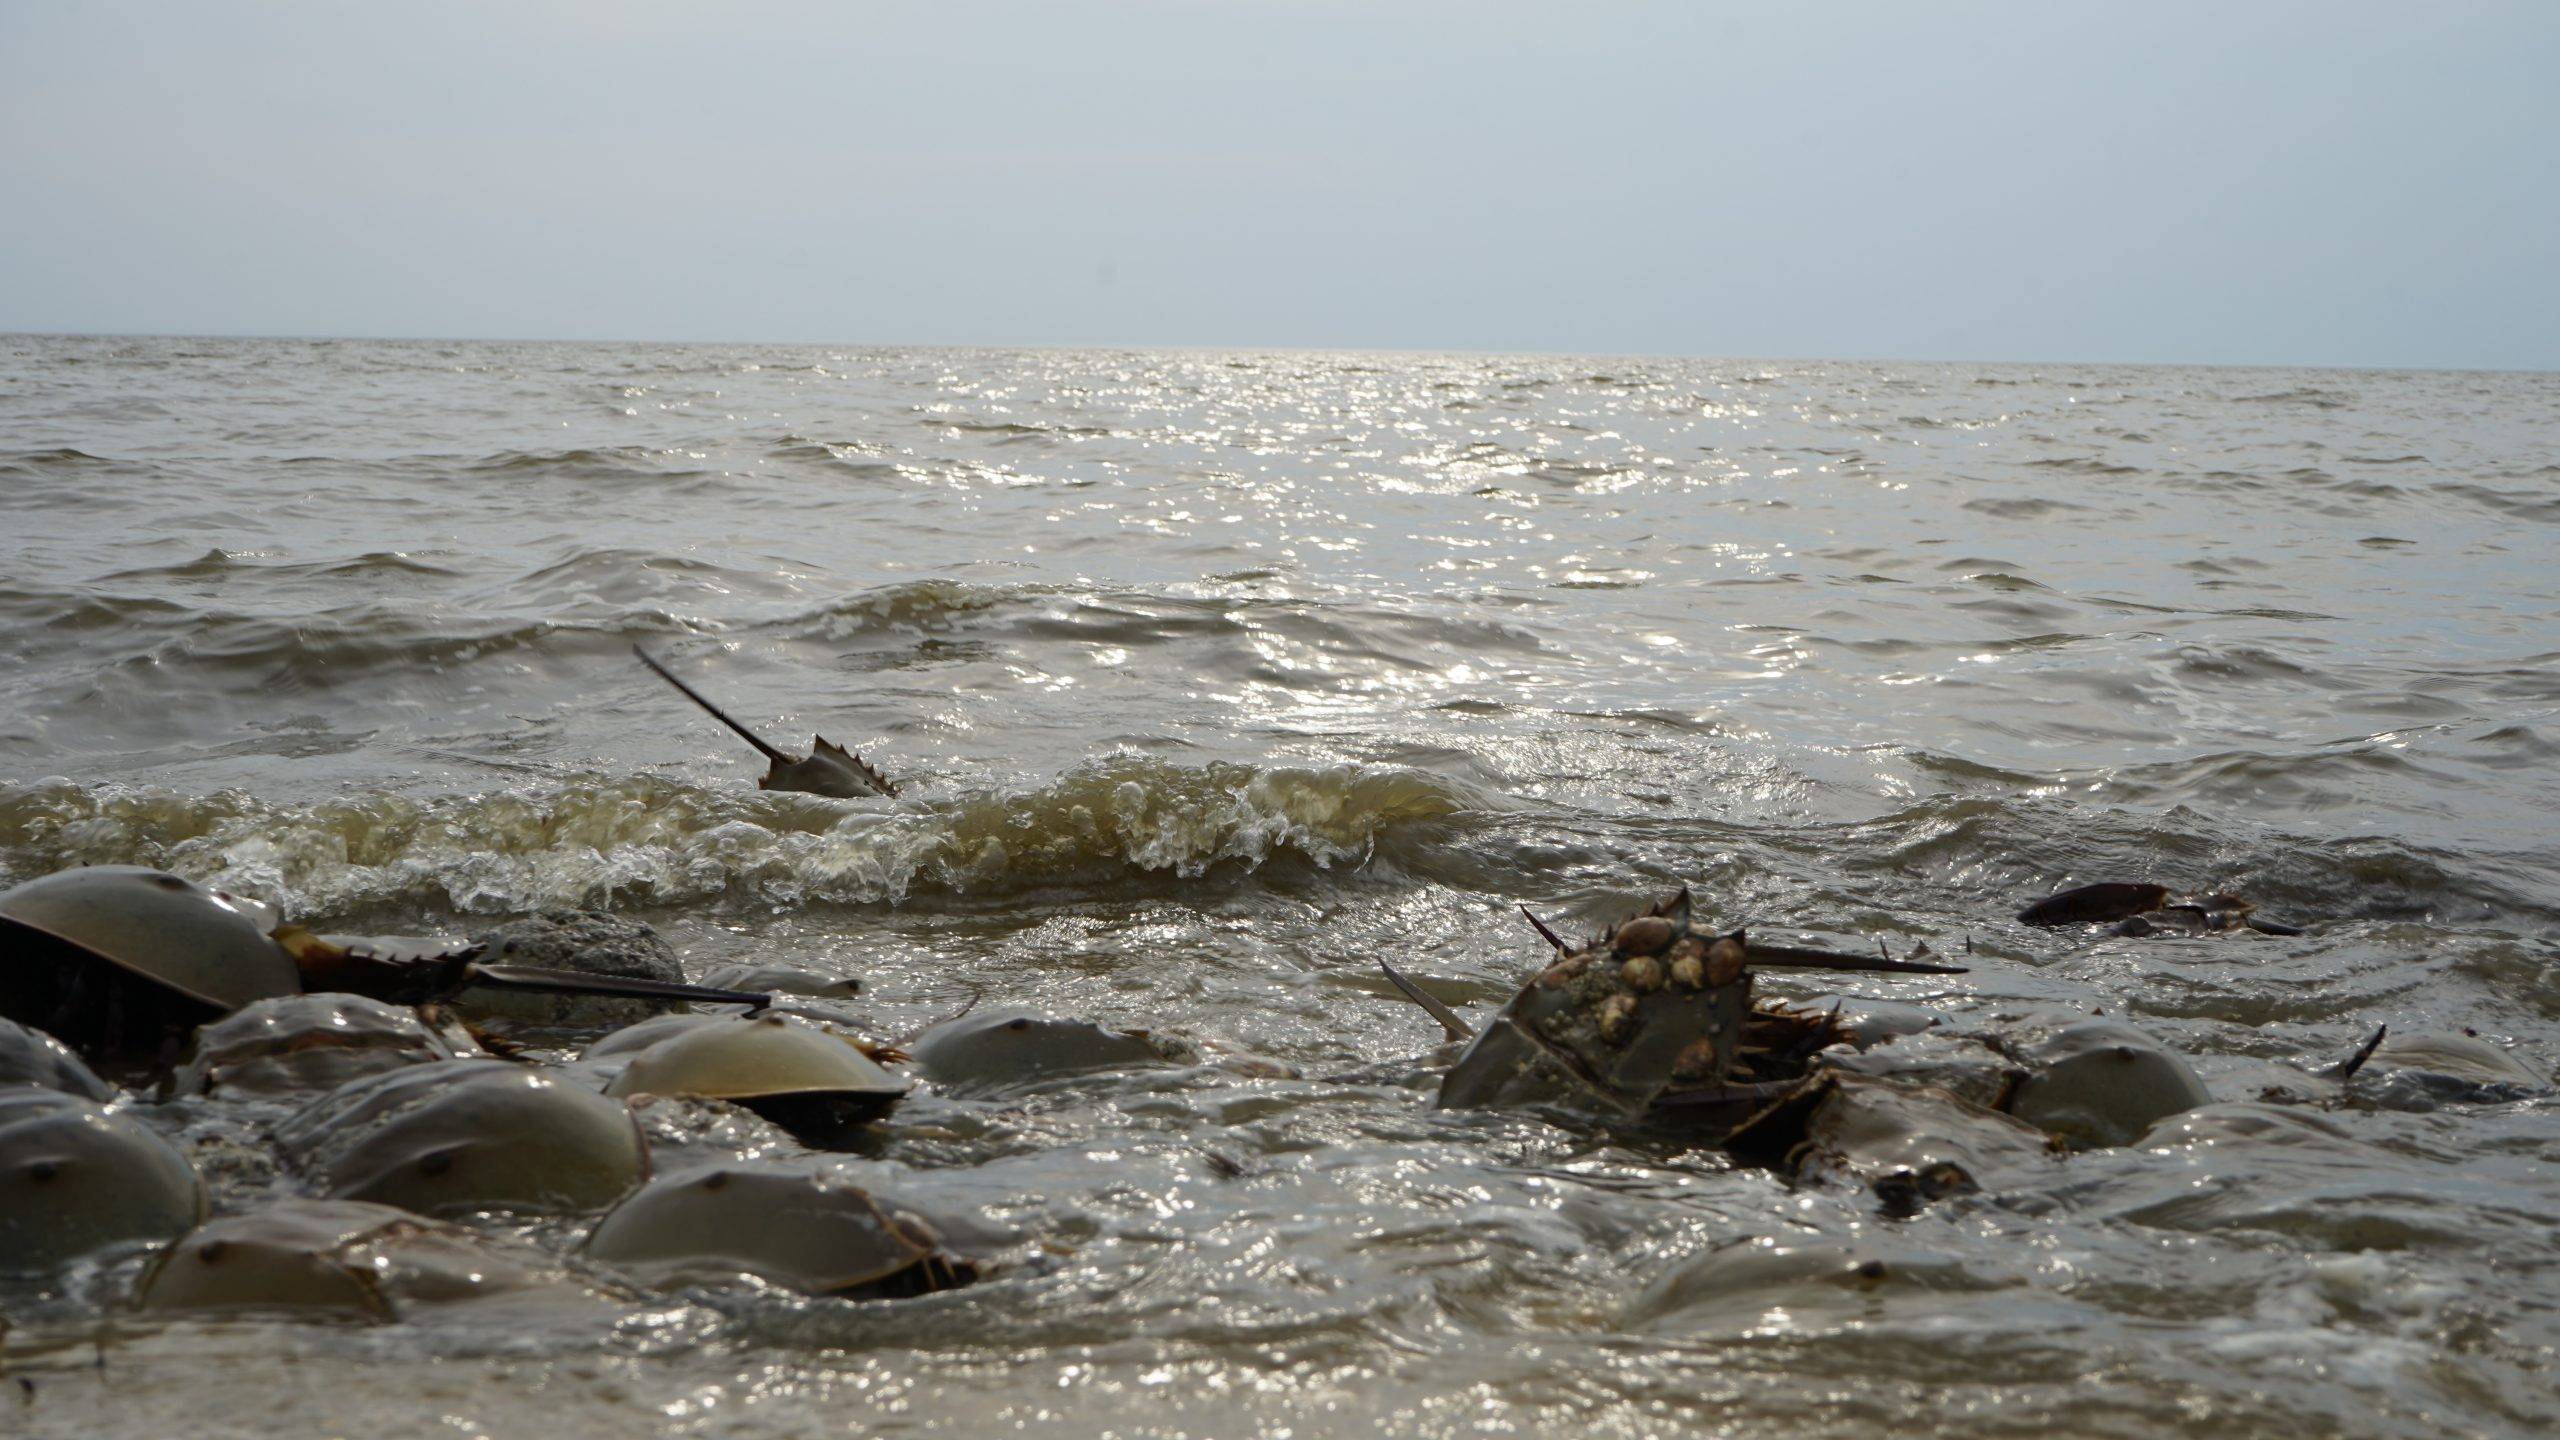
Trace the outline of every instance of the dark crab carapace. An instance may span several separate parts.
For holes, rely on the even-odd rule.
[[[807,758],[793,757],[764,740],[685,683],[636,643],[632,651],[649,669],[757,749],[769,760],[768,773],[757,782],[762,789],[800,792],[841,799],[897,795],[897,787],[858,754],[831,743],[821,736],[813,736],[813,751]]]
[[[1750,1106],[1802,1078],[1811,1055],[1842,1037],[1828,1014],[1752,1001],[1753,967],[1950,974],[1962,968],[1749,942],[1745,931],[1712,934],[1695,928],[1686,889],[1579,948],[1569,947],[1539,925],[1558,953],[1471,1042],[1446,1075],[1437,1102],[1441,1108],[1554,1106],[1636,1117],[1655,1107],[1675,1107],[1694,1117],[1720,1107]]]
[[[2110,933],[2127,936],[2173,933],[2195,934],[2250,930],[2278,936],[2301,935],[2301,929],[2255,916],[2252,902],[2227,892],[2197,895],[2172,901],[2168,886],[2145,882],[2100,882],[2057,893],[2023,909],[2016,917],[2023,923],[2043,927],[2112,923]]]

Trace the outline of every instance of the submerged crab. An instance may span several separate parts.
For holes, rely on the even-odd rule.
[[[2217,893],[2188,896],[2172,901],[2169,887],[2149,882],[2101,882],[2058,893],[2021,910],[2016,918],[2023,923],[2044,927],[2111,923],[2108,934],[2131,937],[2151,935],[2221,933],[2245,929],[2277,936],[2302,935],[2301,928],[2255,917],[2253,903],[2235,894]]]
[[[83,1097],[33,1085],[0,1087],[0,1274],[43,1272],[77,1257],[117,1243],[165,1241],[203,1220],[208,1203],[206,1188],[187,1158],[162,1137],[129,1117]]]
[[[1113,1030],[1091,1021],[1007,1008],[963,1015],[933,1025],[917,1036],[910,1048],[922,1074],[947,1094],[979,1099],[1016,1095],[1056,1080],[1102,1072],[1164,1067],[1175,1063],[1168,1046],[1143,1031]]]
[[[500,1209],[532,1214],[582,1212],[610,1204],[641,1181],[649,1171],[646,1142],[626,1106],[547,1072],[489,1059],[454,1059],[405,1066],[348,1081],[275,1126],[275,1140],[312,1190],[328,1198],[377,1202],[432,1216]]]
[[[516,1295],[570,1303],[606,1301],[606,1293],[531,1244],[428,1218],[390,1206],[358,1201],[292,1198],[207,1222],[157,1253],[136,1286],[135,1303],[146,1315],[253,1314],[388,1323],[429,1305]]]
[[[115,1090],[95,1074],[67,1045],[41,1031],[0,1016],[0,1089],[28,1085],[63,1092],[101,1103],[114,1099]]]
[[[841,799],[898,795],[897,786],[858,754],[814,735],[811,755],[797,759],[769,743],[672,674],[666,667],[635,643],[633,652],[649,669],[757,749],[770,762],[767,774],[758,781],[761,789],[800,792]]]
[[[961,1247],[991,1249],[996,1239],[982,1221],[962,1213],[938,1213],[869,1179],[869,1172],[836,1166],[741,1161],[658,1178],[629,1196],[598,1222],[583,1245],[583,1256],[658,1286],[724,1280],[743,1273],[806,1294],[861,1298],[907,1297],[964,1286],[979,1278],[981,1261]]]

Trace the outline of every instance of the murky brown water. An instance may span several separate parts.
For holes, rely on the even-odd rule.
[[[2339,1109],[2250,1106],[2369,1034],[2478,1031],[2546,1078],[2560,1057],[2560,580],[2560,379],[2532,376],[1505,358],[20,339],[1,345],[0,880],[85,861],[151,864],[256,894],[339,931],[457,929],[537,905],[604,907],[660,926],[696,973],[738,959],[858,976],[880,1034],[995,1002],[1186,1034],[1229,1062],[908,1103],[881,1148],[916,1183],[1033,1237],[990,1281],[925,1299],[847,1304],[733,1286],[611,1306],[426,1312],[387,1327],[142,1322],[112,1306],[116,1272],[10,1284],[6,1428],[49,1434],[1466,1434],[2535,1433],[2557,1421],[2560,1109],[2548,1097],[2377,1079]],[[1969,1025],[2056,1007],[2129,1018],[2186,1052],[2224,1103],[2140,1145],[2072,1156],[2038,1180],[1890,1221],[1866,1192],[1791,1188],[1709,1151],[1428,1106],[1433,1025],[1378,976],[1386,956],[1487,1012],[1544,957],[1515,903],[1583,932],[1685,883],[1713,918],[1842,948],[1973,950],[1965,977],[1776,977],[1782,995],[1934,1009]],[[2008,917],[2059,886],[2115,877],[2240,890],[2308,935],[2135,941],[2030,931]],[[840,802],[753,790],[762,762],[629,658],[638,640],[779,741],[852,743],[906,784],[901,800]]]

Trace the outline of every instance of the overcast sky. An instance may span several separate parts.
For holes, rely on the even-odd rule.
[[[412,4],[0,0],[0,331],[1409,349],[1725,356],[2560,368],[2560,3],[1802,3],[1063,3],[561,0]]]

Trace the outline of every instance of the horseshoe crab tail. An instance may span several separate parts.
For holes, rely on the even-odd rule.
[[[1752,968],[1780,968],[1926,974],[1968,974],[1968,967],[1934,964],[1858,954],[1847,954],[1804,948],[1746,943],[1748,962]]]
[[[636,643],[632,647],[636,656],[652,671],[715,718],[739,735],[775,764],[786,766],[798,763],[797,758],[786,754],[764,740],[674,675]]]
[[[604,975],[521,965],[472,963],[461,968],[459,988],[476,986],[517,991],[744,1004],[759,1010],[770,1006],[774,997],[770,993],[733,990],[633,977]]]
[[[1442,1027],[1448,1041],[1455,1042],[1472,1039],[1476,1031],[1447,1005],[1429,994],[1413,981],[1382,960],[1378,963],[1388,979],[1409,998],[1426,1010]]]
[[[2328,1068],[2320,1073],[2343,1081],[2352,1077],[2376,1051],[2387,1036],[2387,1025],[2377,1027],[2370,1038],[2361,1045],[2356,1052],[2345,1060]]]

